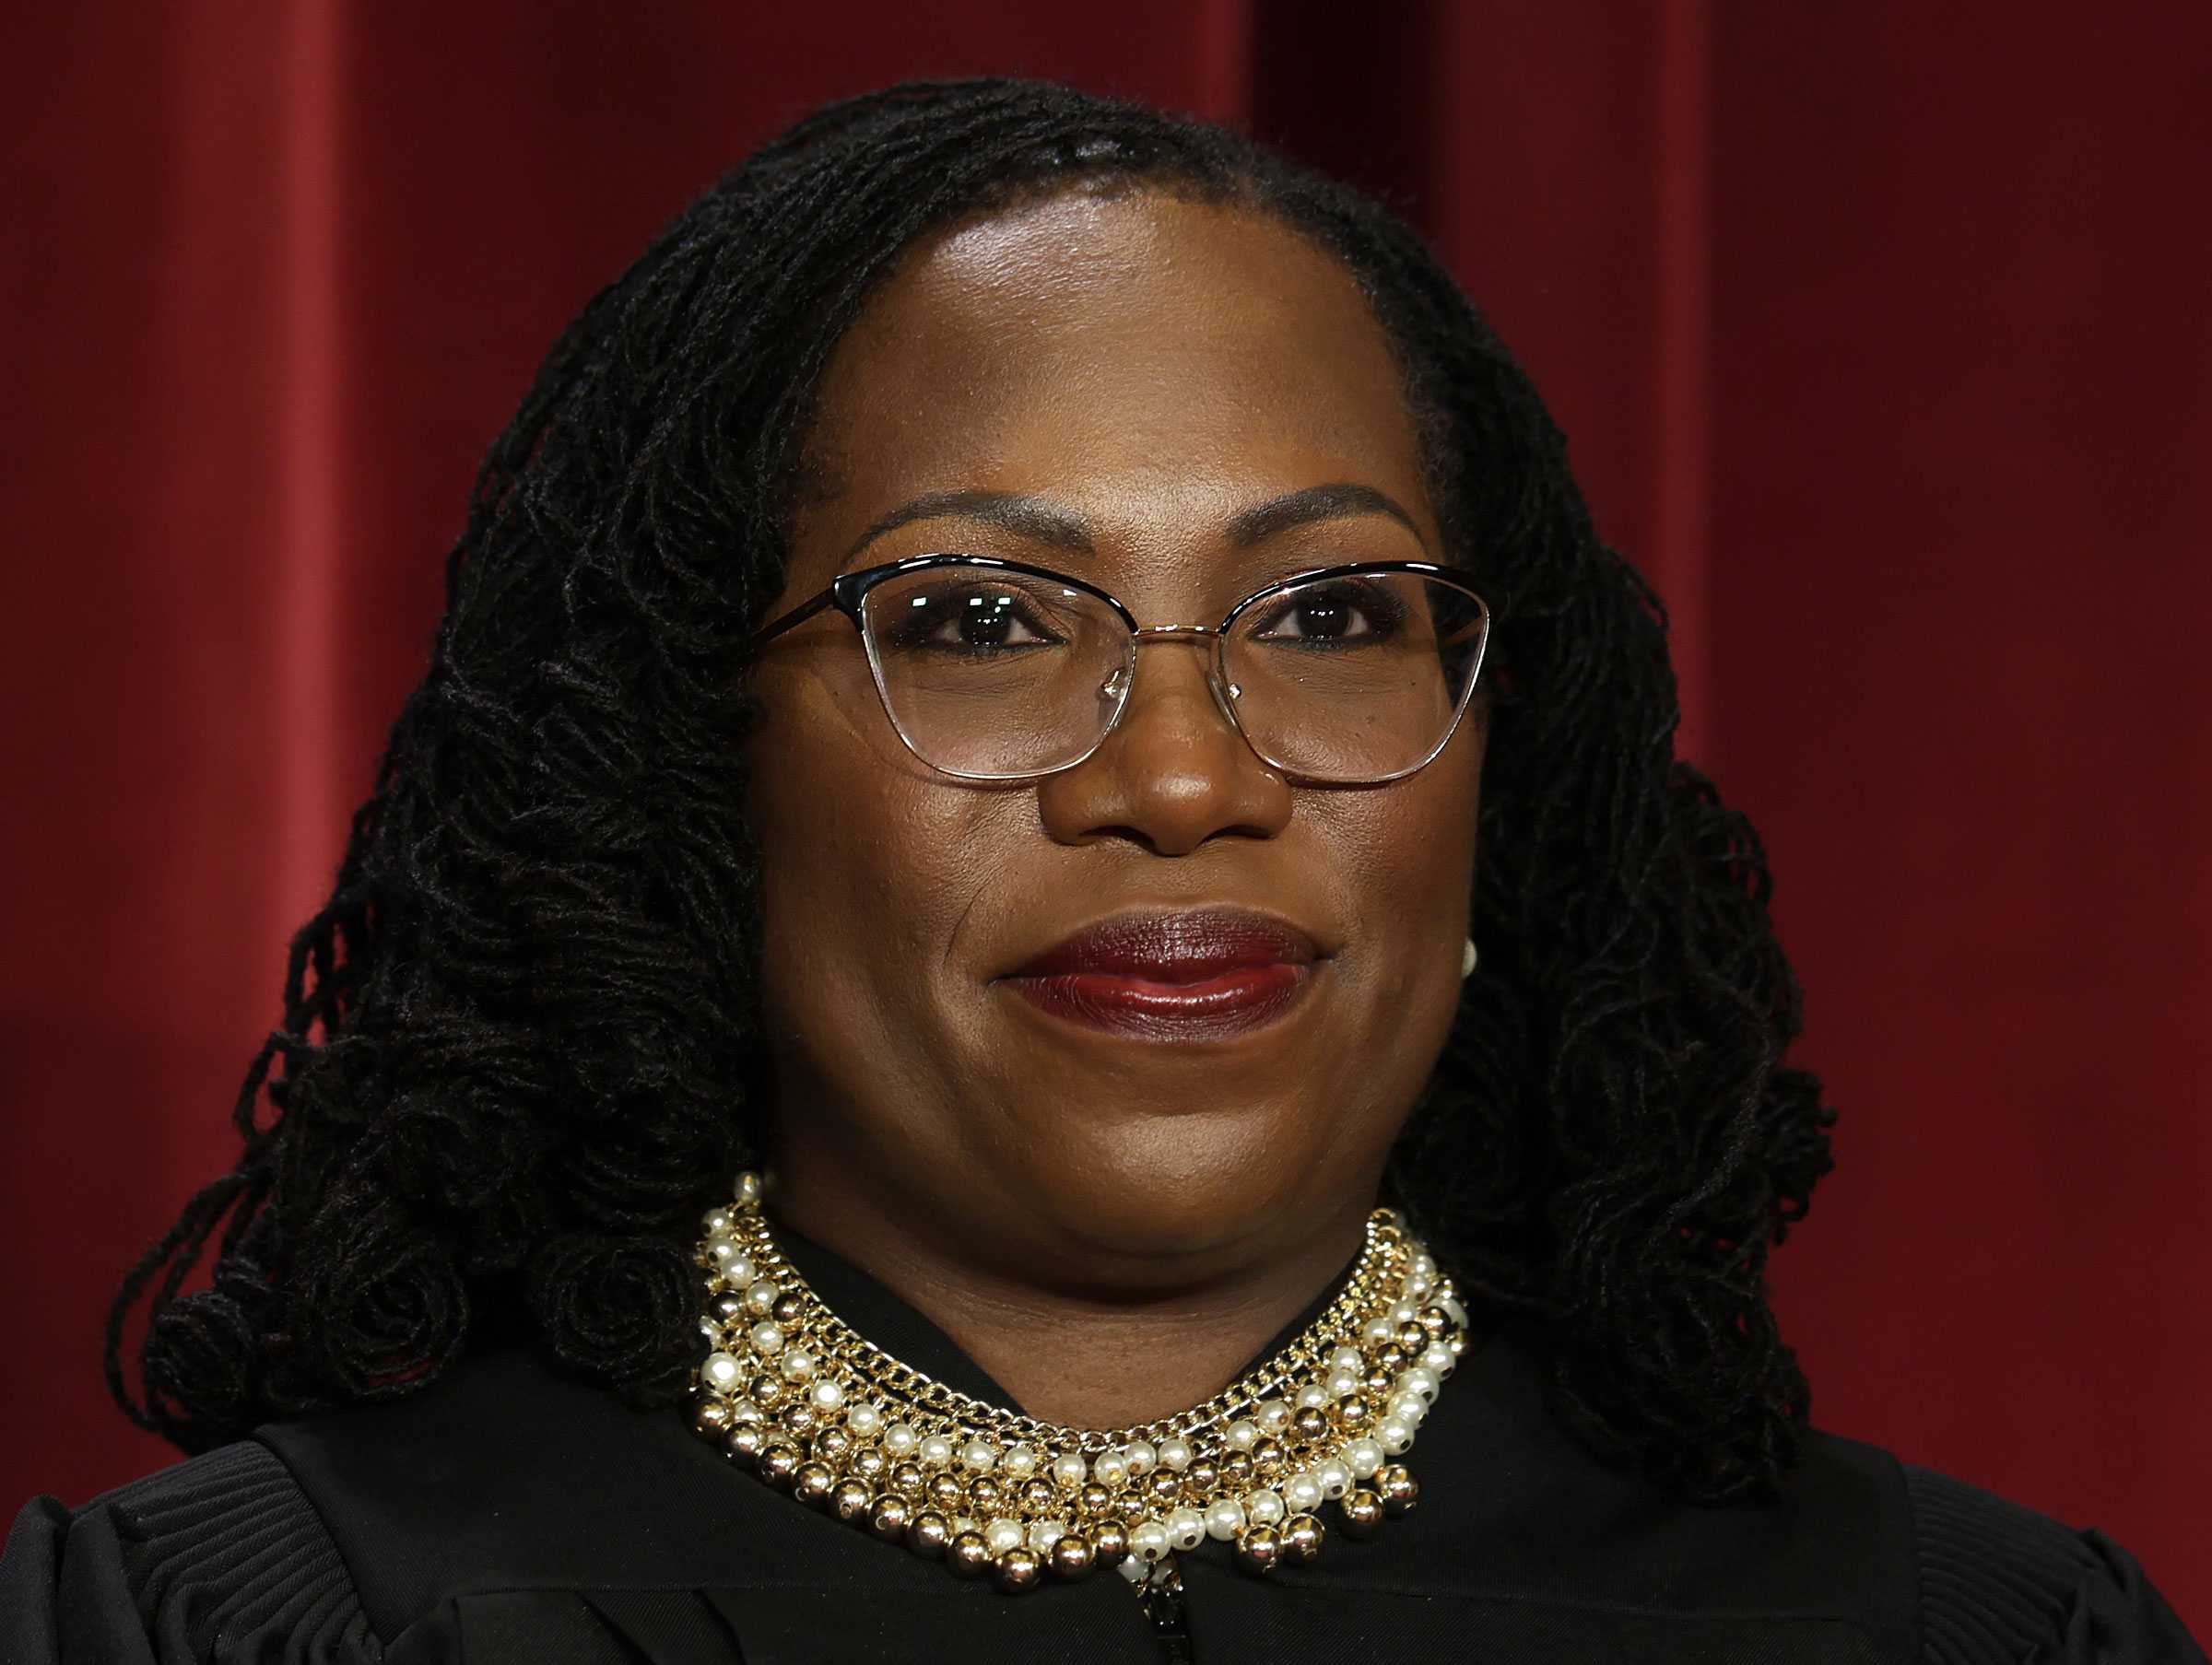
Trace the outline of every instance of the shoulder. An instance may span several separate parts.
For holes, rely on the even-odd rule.
[[[1947,1665],[2006,1665],[2020,1659],[2201,1662],[2206,1658],[2128,1552],[2094,1529],[2077,1530],[1978,1487],[1927,1469],[1900,1463],[1899,1467],[1908,1502],[1919,1594],[1924,1659]]]
[[[311,1658],[338,1665],[377,1659],[382,1652],[345,1565],[312,1502],[274,1452],[251,1440],[218,1448],[104,1495],[72,1513],[49,1496],[32,1500],[18,1516],[0,1563],[0,1655],[29,1665],[46,1660],[277,1661]]]

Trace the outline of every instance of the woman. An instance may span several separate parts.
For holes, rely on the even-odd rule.
[[[430,673],[404,712],[328,904],[294,942],[286,1014],[239,1101],[242,1153],[125,1284],[115,1319],[152,1290],[134,1415],[198,1456],[70,1514],[41,1499],[17,1523],[0,1583],[15,1659],[1243,1659],[1418,1647],[1512,1659],[2008,1659],[2201,1658],[2124,1550],[1806,1425],[1806,1389],[1765,1304],[1763,1264],[1829,1163],[1818,1084],[1779,1061],[1798,1021],[1751,829],[1670,754],[1676,699],[1655,604],[1592,529],[1529,384],[1411,234],[1375,205],[1216,130],[1037,85],[908,87],[818,112],[692,206],[561,340],[482,475]],[[213,1287],[179,1293],[212,1238]]]

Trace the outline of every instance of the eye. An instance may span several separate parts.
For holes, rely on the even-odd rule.
[[[1379,645],[1398,634],[1406,616],[1406,604],[1382,583],[1370,580],[1348,578],[1299,586],[1275,600],[1259,603],[1254,610],[1261,616],[1251,628],[1252,639],[1270,643],[1300,643],[1313,647]]]
[[[885,645],[898,652],[947,652],[957,655],[982,655],[1003,651],[1059,645],[1066,639],[1047,623],[1029,594],[1018,587],[961,579],[922,584],[897,597],[883,617]]]

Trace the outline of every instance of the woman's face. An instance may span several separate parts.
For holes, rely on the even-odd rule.
[[[1291,785],[1232,730],[1206,685],[1207,651],[1173,641],[1143,647],[1122,722],[1086,762],[1038,780],[983,785],[936,774],[902,747],[879,702],[857,632],[830,610],[772,644],[756,673],[767,712],[753,745],[750,814],[764,856],[764,1011],[778,1082],[771,1164],[794,1218],[855,1235],[899,1221],[998,1270],[1066,1286],[1140,1287],[1293,1247],[1365,1213],[1386,1155],[1441,1048],[1460,991],[1484,735],[1479,703],[1439,756],[1413,776],[1373,788]],[[1335,562],[1453,558],[1441,545],[1411,416],[1387,341],[1347,272],[1301,237],[1250,212],[1146,196],[1066,196],[959,227],[914,248],[836,351],[821,393],[811,491],[797,519],[782,610],[848,570],[950,550],[1064,569],[1119,597],[1142,626],[1218,623],[1230,605],[1275,578]],[[1259,1027],[1105,1029],[1041,1007],[1011,975],[1078,929],[1112,917],[1242,909],[1301,931],[1320,951],[1287,1007]],[[1250,511],[1290,494],[1340,485],[1382,494],[1406,519],[1339,493],[1334,511],[1253,531]],[[867,534],[926,498],[925,512]]]

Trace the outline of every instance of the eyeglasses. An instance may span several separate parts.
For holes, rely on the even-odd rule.
[[[833,604],[859,629],[880,700],[899,738],[924,765],[959,779],[1003,781],[1044,776],[1078,765],[1097,750],[1127,709],[1138,647],[1168,640],[1211,644],[1207,683],[1223,715],[1264,761],[1288,776],[1314,783],[1381,783],[1414,773],[1442,751],[1470,700],[1488,641],[1489,611],[1459,569],[1406,561],[1329,567],[1298,573],[1243,598],[1216,625],[1138,626],[1123,603],[1084,580],[1019,562],[947,553],[924,555],[845,575],[754,634],[748,653]]]

